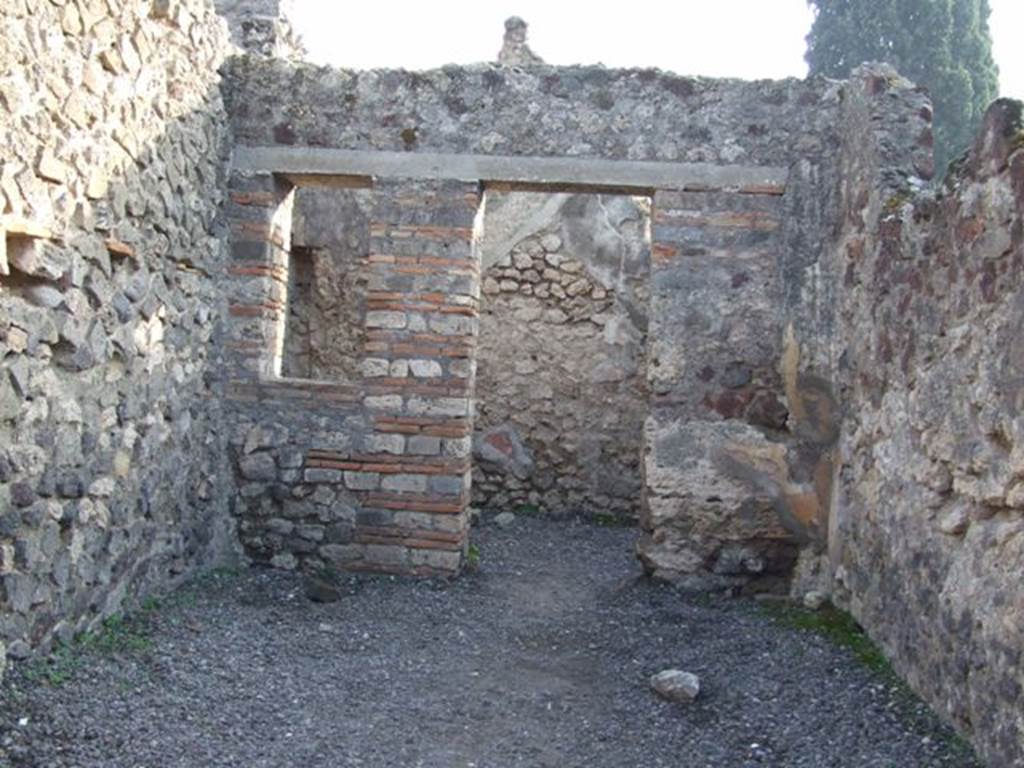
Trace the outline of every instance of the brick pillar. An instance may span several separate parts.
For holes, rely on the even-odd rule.
[[[270,174],[241,174],[235,173],[229,182],[229,200],[226,210],[230,231],[231,254],[226,283],[229,319],[227,329],[226,358],[229,379],[238,380],[277,376],[280,372],[287,308],[287,291],[293,187]]]
[[[372,426],[363,443],[364,452],[340,461],[330,456],[310,456],[310,465],[344,470],[344,483],[360,500],[354,543],[362,547],[361,560],[350,567],[418,574],[451,574],[460,569],[467,543],[475,369],[480,279],[479,259],[473,248],[474,224],[480,197],[475,183],[379,181],[374,188],[365,319],[367,352],[363,363],[364,406]]]

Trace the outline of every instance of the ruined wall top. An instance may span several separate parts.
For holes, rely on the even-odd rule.
[[[653,69],[609,69],[599,66],[556,67],[545,65],[517,68],[493,65],[451,66],[420,72],[393,70],[350,71],[248,56],[233,60],[226,71],[226,94],[237,143],[255,146],[292,145],[343,149],[472,153],[476,154],[789,166],[795,159],[828,157],[837,145],[836,128],[841,83],[820,78],[754,82],[683,77]]]
[[[245,52],[265,56],[286,59],[303,59],[306,53],[304,45],[290,22],[290,18],[294,5],[294,0],[213,0],[217,12],[227,20],[233,43]]]
[[[505,30],[502,48],[498,55],[498,64],[510,66],[521,66],[543,64],[543,59],[533,52],[527,43],[528,31],[528,24],[520,17],[514,16],[507,19],[504,24]]]

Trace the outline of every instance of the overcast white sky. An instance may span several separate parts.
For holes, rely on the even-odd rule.
[[[533,50],[551,64],[600,63],[610,66],[654,66],[681,74],[755,79],[805,75],[804,40],[812,19],[805,0],[679,0],[630,4],[542,0],[361,0],[358,4],[341,0],[296,0],[293,17],[314,61],[352,68],[395,67],[422,69],[449,63],[467,63],[494,60],[500,47],[505,17],[517,14],[530,23],[530,43]],[[990,0],[993,11],[991,20],[996,58],[1001,70],[1002,94],[1024,99],[1024,48],[1018,43],[1024,26],[1023,0]]]

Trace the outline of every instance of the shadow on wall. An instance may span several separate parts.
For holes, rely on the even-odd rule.
[[[232,556],[235,547],[229,510],[231,491],[221,407],[222,272],[226,267],[225,238],[217,217],[224,198],[228,132],[216,71],[225,53],[224,29],[203,2],[186,0],[173,4],[153,3],[150,17],[138,18],[134,3],[88,27],[73,5],[42,4],[34,15],[5,17],[5,117],[0,135],[7,150],[0,174],[2,225],[0,265],[0,648],[19,658],[86,629],[141,594],[172,584],[194,570]]]

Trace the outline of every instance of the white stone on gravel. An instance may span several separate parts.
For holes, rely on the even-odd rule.
[[[502,512],[494,518],[494,522],[499,528],[508,529],[515,521],[516,517],[514,513],[508,512]]]
[[[669,701],[684,703],[690,702],[696,699],[700,691],[700,678],[695,674],[675,669],[668,669],[653,675],[650,679],[650,684],[653,690],[661,697]]]

